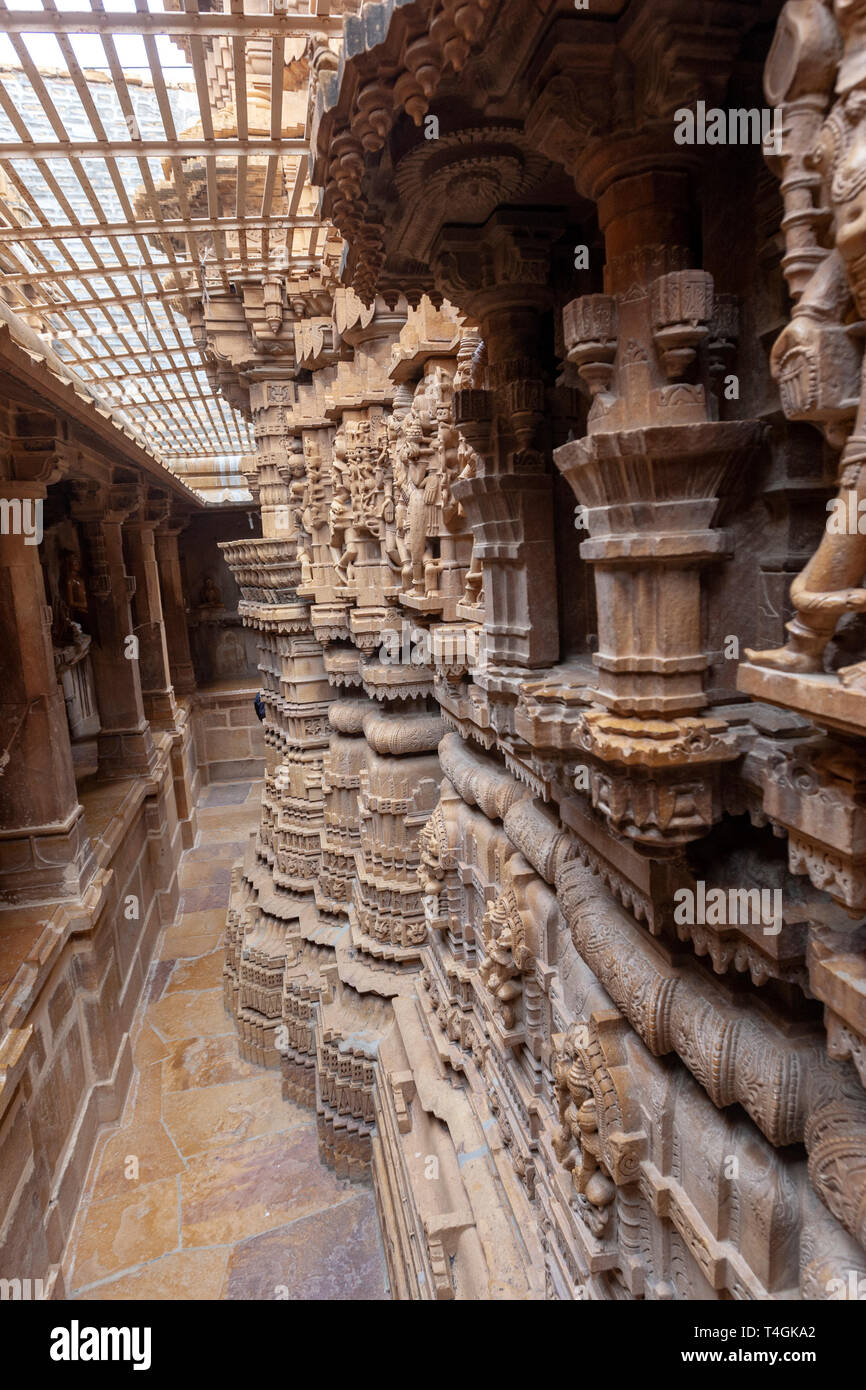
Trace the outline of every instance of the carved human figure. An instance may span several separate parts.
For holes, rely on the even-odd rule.
[[[427,557],[426,512],[426,484],[429,461],[423,443],[423,427],[418,419],[409,425],[407,456],[406,488],[407,492],[406,523],[409,562],[404,571],[404,579],[410,582],[409,593],[423,595],[425,591],[425,561]]]
[[[311,557],[308,550],[306,548],[299,550],[297,557],[301,572],[301,588],[308,588],[312,586],[314,582],[314,577]]]
[[[582,1164],[580,1109],[593,1096],[577,1044],[578,1033],[586,1025],[574,1024],[562,1038],[554,1058],[554,1081],[558,1108],[560,1127],[553,1140],[553,1149],[562,1166],[573,1175]]]
[[[416,388],[410,409],[401,420],[393,452],[395,497],[395,539],[404,589],[411,595],[422,596],[427,592],[427,580],[432,558],[428,544],[428,500],[434,464],[432,437],[434,425],[427,397],[430,382],[425,379]]]
[[[342,427],[335,436],[331,464],[333,484],[333,494],[329,514],[329,523],[331,534],[331,550],[335,569],[340,585],[347,586],[354,581],[354,562],[358,555],[357,537],[352,523],[354,519],[346,438]]]
[[[288,491],[289,495],[289,519],[288,534],[293,537],[300,537],[304,528],[303,519],[307,489],[304,454],[291,453],[285,472],[291,480]]]
[[[405,466],[402,455],[402,417],[393,412],[387,417],[382,451],[386,470],[390,459],[390,493],[387,506],[383,510],[383,528],[382,547],[383,555],[394,570],[401,574],[406,559],[402,536],[405,512]]]
[[[574,1206],[582,1219],[597,1239],[604,1234],[609,1224],[616,1193],[616,1186],[603,1171],[594,1152],[598,1130],[596,1101],[590,1085],[588,1066],[584,1052],[588,1030],[584,1023],[574,1023],[560,1039],[554,1058],[554,1081],[559,1114],[560,1127],[553,1139],[553,1149],[560,1163],[570,1175]]]
[[[63,563],[62,596],[73,620],[79,622],[88,615],[88,600],[87,591],[81,573],[81,558],[75,551],[64,551]]]
[[[301,519],[303,527],[308,536],[314,539],[319,529],[327,523],[326,491],[322,468],[321,450],[316,440],[307,437],[304,442],[304,453],[306,464],[304,472],[304,487],[302,497],[302,510]]]
[[[610,1178],[599,1169],[587,1180],[585,1192],[577,1196],[577,1207],[582,1219],[596,1238],[601,1238],[609,1226],[616,1194],[616,1187]]]
[[[866,65],[863,61],[863,25],[866,20],[866,0],[820,0],[792,11],[795,0],[789,0],[767,66],[767,86],[801,98],[829,99],[828,73],[835,78],[835,95],[813,149],[800,159],[801,172],[792,163],[797,157],[796,140],[781,158],[786,177],[814,173],[816,209],[828,208],[832,215],[832,248],[819,260],[803,286],[790,321],[772,348],[771,368],[780,385],[785,411],[791,418],[809,419],[822,427],[831,443],[841,444],[851,423],[839,386],[846,376],[845,366],[854,352],[845,324],[854,315],[866,318]],[[754,664],[792,672],[813,673],[822,671],[824,650],[843,614],[866,610],[866,409],[866,389],[861,365],[856,417],[840,459],[839,491],[819,547],[792,586],[791,599],[797,614],[787,626],[789,640],[778,650],[746,651]],[[866,683],[863,663],[840,672],[845,683]],[[802,236],[802,219],[790,218],[792,235]]]
[[[221,591],[214,578],[213,573],[209,572],[205,576],[199,596],[199,605],[205,607],[222,607],[222,598]]]
[[[521,970],[515,958],[514,928],[509,918],[507,903],[501,897],[490,906],[484,916],[483,927],[487,957],[479,972],[487,990],[497,1001],[499,1014],[506,1030],[514,1029],[517,1019],[517,1006],[522,993]]]
[[[52,606],[52,618],[51,633],[52,643],[55,648],[62,648],[75,643],[81,636],[81,627],[70,618],[68,606],[63,598],[58,595]]]
[[[427,930],[431,929],[438,920],[441,912],[440,895],[444,888],[445,868],[442,862],[442,846],[437,825],[437,818],[435,814],[424,825],[419,834],[419,849],[421,861],[418,870],[418,875],[422,890],[422,902]]]
[[[442,518],[445,526],[451,531],[465,530],[465,513],[460,503],[452,496],[451,487],[461,472],[460,451],[461,438],[453,419],[453,405],[449,396],[441,392],[436,407],[438,445],[441,461],[441,496]]]

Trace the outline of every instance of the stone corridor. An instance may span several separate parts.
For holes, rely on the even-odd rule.
[[[866,1299],[866,0],[133,0],[18,0],[0,10],[0,1301],[102,1300],[117,1323],[111,1300],[182,1300],[183,1349],[201,1382],[200,1342],[272,1372],[272,1310],[192,1310],[199,1301],[581,1302],[620,1304],[716,1304],[714,1323],[747,1305]],[[654,1327],[650,1344],[673,1359],[681,1347]]]
[[[134,1075],[121,1121],[100,1133],[67,1254],[64,1276],[69,1299],[215,1299],[372,1300],[389,1297],[372,1191],[364,1185],[339,1179],[319,1160],[315,1114],[281,1098],[280,1073],[255,1067],[239,1058],[236,1029],[223,1007],[222,942],[232,867],[260,816],[261,782],[215,784],[205,789],[197,807],[198,836],[181,865],[181,900],[177,921],[163,932],[133,1029]]]

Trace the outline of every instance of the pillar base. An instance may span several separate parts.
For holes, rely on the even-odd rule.
[[[141,726],[132,729],[102,730],[98,737],[98,777],[102,780],[116,780],[142,776],[147,778],[153,774],[158,760],[149,725],[145,721]]]
[[[150,725],[162,729],[175,730],[177,726],[178,707],[175,700],[173,687],[169,687],[164,690],[144,690],[142,693],[145,715]]]
[[[0,831],[0,907],[80,898],[84,893],[97,866],[86,828],[82,806],[78,804],[65,822]]]
[[[192,665],[183,664],[172,668],[172,684],[176,695],[180,695],[193,693],[197,688],[197,682]]]

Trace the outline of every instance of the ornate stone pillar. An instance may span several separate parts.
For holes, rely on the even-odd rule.
[[[309,631],[277,637],[280,668],[276,692],[266,701],[282,720],[281,761],[274,780],[276,799],[273,875],[276,885],[294,896],[312,894],[321,866],[320,834],[324,823],[324,800],[322,786],[323,760],[329,733],[327,713],[331,695],[321,647]]]
[[[713,388],[718,379],[715,345],[736,339],[736,308],[727,297],[716,297],[711,275],[691,267],[688,173],[662,169],[612,181],[599,200],[599,218],[606,242],[605,293],[582,297],[565,307],[565,333],[569,354],[593,396],[586,436],[559,447],[554,457],[581,505],[576,518],[589,533],[580,554],[594,566],[598,616],[596,708],[583,715],[579,737],[589,760],[593,804],[626,836],[661,853],[705,832],[721,814],[717,767],[737,753],[724,723],[706,715],[704,676],[710,662],[702,616],[701,571],[727,555],[728,539],[714,524],[721,500],[763,436],[755,421],[721,420]],[[644,766],[636,776],[627,769],[638,762]]]
[[[269,1066],[281,1063],[276,1034],[283,1015],[283,989],[287,958],[293,954],[288,931],[304,907],[311,907],[321,868],[321,833],[324,823],[323,760],[330,732],[326,716],[332,696],[320,643],[312,633],[309,603],[297,594],[302,568],[297,557],[299,504],[291,486],[304,472],[300,441],[288,431],[288,406],[296,400],[296,385],[265,366],[251,369],[250,393],[257,443],[257,488],[262,504],[264,538],[224,543],[221,547],[242,591],[238,610],[244,622],[258,631],[268,757],[260,828],[239,877],[230,917],[226,972],[227,994],[236,1013],[246,1055]]]
[[[401,701],[390,700],[365,718],[364,729],[367,751],[360,777],[359,799],[360,837],[350,915],[353,942],[359,952],[394,966],[417,966],[428,934],[418,873],[421,860],[419,836],[437,803],[441,777],[437,749],[446,727],[437,713],[429,712],[423,699]]]
[[[138,654],[135,647],[130,601],[136,582],[125,570],[122,529],[138,500],[138,490],[116,486],[109,488],[79,488],[72,512],[83,524],[90,557],[90,591],[96,624],[96,640],[92,652],[101,726],[98,737],[99,775],[107,779],[150,775],[156,763],[156,751],[144,710]]]
[[[50,636],[51,616],[46,599],[37,543],[20,528],[2,528],[0,538],[0,748],[0,903],[21,903],[78,897],[85,889],[95,866],[76,788],[63,695],[56,677]],[[2,480],[0,489],[11,508],[40,509],[46,494],[46,483]]]
[[[343,925],[347,923],[356,870],[356,854],[360,845],[360,819],[358,801],[361,773],[364,765],[367,746],[363,736],[365,719],[374,709],[373,701],[359,697],[337,701],[329,708],[329,720],[332,730],[323,763],[324,824],[321,834],[322,868],[314,887],[316,906],[324,920],[335,919]]]
[[[126,528],[130,562],[135,585],[134,602],[143,700],[146,717],[154,725],[173,728],[177,712],[170,669],[155,543],[155,528],[161,518],[144,502],[143,511],[129,521]]]
[[[444,227],[433,253],[437,284],[478,323],[486,351],[476,388],[455,391],[455,423],[470,446],[463,471],[450,490],[464,508],[475,537],[473,564],[483,566],[486,656],[491,667],[539,667],[559,660],[559,637],[551,479],[547,462],[550,444],[546,415],[546,376],[540,343],[541,318],[553,301],[547,286],[550,248],[560,229],[543,214],[497,212],[481,231]]]
[[[327,414],[337,425],[331,456],[332,497],[330,527],[338,594],[349,606],[348,622],[351,639],[361,651],[373,651],[381,645],[383,630],[396,624],[390,600],[400,590],[400,575],[387,552],[387,537],[395,506],[387,412],[394,399],[394,385],[388,374],[392,346],[407,316],[406,308],[387,305],[380,298],[366,309],[351,291],[337,290],[334,296],[334,325],[342,343],[353,349],[351,360],[339,361],[327,391]]]
[[[326,716],[331,697],[321,646],[312,632],[310,606],[297,592],[303,569],[297,556],[301,506],[294,486],[303,474],[303,447],[298,431],[289,432],[290,409],[298,390],[286,377],[276,382],[271,369],[263,368],[250,387],[258,448],[258,484],[261,497],[264,539],[251,545],[256,555],[253,574],[238,575],[244,597],[239,609],[245,622],[260,630],[267,728],[276,745],[280,759],[266,779],[264,799],[266,816],[262,832],[275,886],[292,900],[310,898],[321,866],[320,832],[323,824],[322,761],[330,732]],[[228,562],[242,543],[224,547]],[[245,587],[248,579],[257,577],[258,587]]]
[[[157,561],[159,573],[165,635],[171,681],[176,695],[185,695],[195,690],[196,682],[191,656],[178,548],[178,538],[186,523],[161,523],[155,531]]]

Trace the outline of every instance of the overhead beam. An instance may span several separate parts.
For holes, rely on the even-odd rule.
[[[179,260],[173,263],[133,265],[113,264],[102,267],[78,267],[74,271],[64,265],[48,271],[0,273],[0,288],[7,285],[25,284],[29,285],[50,282],[127,277],[133,278],[154,273],[160,274],[190,271],[197,273],[200,268],[199,263]],[[239,259],[232,258],[226,262],[228,267],[253,271],[260,267],[263,272],[273,267],[259,257],[255,257],[242,264]],[[321,262],[317,257],[292,257],[289,270],[316,271],[321,269]],[[162,297],[169,299],[188,297],[200,297],[200,290],[193,288],[185,290],[166,288]],[[113,302],[113,296],[108,295],[103,302],[108,303]]]
[[[37,159],[68,158],[83,159],[95,157],[126,158],[202,158],[208,156],[223,156],[283,154],[303,154],[309,147],[303,138],[273,138],[250,136],[246,140],[230,137],[207,140],[200,139],[104,141],[58,141],[0,142],[0,159]]]
[[[249,15],[214,13],[137,12],[129,13],[90,11],[52,11],[40,10],[4,10],[1,29],[8,34],[51,34],[88,35],[105,33],[117,37],[128,35],[182,37],[191,36],[253,39],[310,34],[341,34],[345,17],[313,14]]]
[[[225,232],[239,231],[283,230],[291,224],[299,226],[319,225],[320,219],[314,215],[300,216],[273,215],[269,217],[230,217],[213,219],[208,217],[157,221],[138,220],[134,222],[106,223],[86,223],[18,226],[0,225],[0,241],[18,241],[55,240],[61,237],[69,239],[87,239],[93,237],[174,235],[220,231]]]
[[[27,328],[6,312],[7,306],[0,305],[0,375],[0,391],[6,399],[19,399],[21,390],[35,394],[45,407],[69,418],[71,422],[71,443],[77,437],[77,427],[98,438],[111,449],[108,458],[116,464],[127,462],[143,467],[152,478],[170,491],[195,503],[199,503],[183,480],[162,464],[143,437],[120,419],[110,403],[97,401],[89,391],[82,395],[83,382],[79,380],[77,389],[67,368],[64,376],[57,375],[50,363],[50,354],[43,352],[36,356],[27,341]]]

